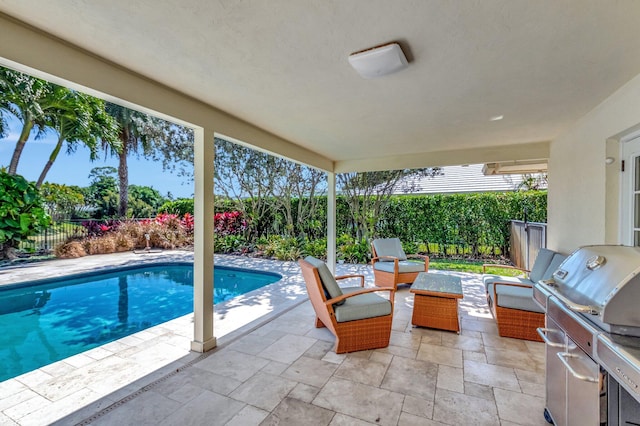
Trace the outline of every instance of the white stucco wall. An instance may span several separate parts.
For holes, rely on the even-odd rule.
[[[565,252],[570,252],[582,245],[595,244],[618,243],[618,218],[620,166],[619,157],[616,141],[640,124],[640,75],[638,75],[577,122],[575,126],[566,133],[552,142],[550,147],[548,213],[548,247]],[[607,165],[604,159],[613,152],[616,160],[613,164]]]

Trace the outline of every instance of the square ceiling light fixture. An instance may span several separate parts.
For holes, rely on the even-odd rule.
[[[390,43],[378,46],[350,54],[348,58],[350,64],[361,76],[367,79],[379,77],[393,73],[405,68],[408,66],[408,62],[399,44],[397,43]]]

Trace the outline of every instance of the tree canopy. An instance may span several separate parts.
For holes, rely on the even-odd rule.
[[[431,177],[443,174],[441,168],[424,168],[422,169],[403,169],[399,170],[349,173],[337,174],[338,188],[347,200],[350,214],[356,230],[356,238],[361,239],[373,238],[376,234],[375,227],[379,217],[381,217],[388,204],[389,199],[396,188],[404,192],[412,192],[415,188],[415,180],[411,177]]]
[[[237,208],[253,226],[246,228],[256,235],[261,235],[274,224],[278,225],[281,233],[292,236],[294,229],[302,229],[299,225],[313,226],[309,219],[313,217],[318,205],[315,195],[322,195],[326,189],[325,173],[278,157],[221,139],[215,138],[215,187],[216,192],[233,201]],[[272,204],[274,199],[276,204],[275,212]],[[299,200],[294,207],[293,199]],[[295,216],[293,210],[297,210]]]
[[[8,129],[7,114],[15,116],[20,122],[22,126],[8,169],[9,174],[14,175],[18,173],[18,165],[25,146],[33,130],[36,129],[36,139],[40,138],[49,130],[55,131],[58,135],[57,143],[42,171],[35,186],[40,187],[64,144],[67,143],[67,153],[74,153],[78,144],[85,144],[90,150],[90,159],[94,160],[100,147],[99,142],[117,152],[121,151],[116,131],[116,122],[105,112],[105,102],[96,98],[11,69],[0,67],[0,134],[6,134]]]
[[[47,174],[66,141],[67,153],[71,154],[76,151],[78,144],[85,144],[90,149],[90,160],[96,160],[101,145],[106,146],[116,152],[121,150],[122,146],[117,136],[117,123],[105,110],[105,102],[100,99],[75,91],[62,88],[58,86],[56,90],[60,98],[58,108],[50,114],[46,124],[58,134],[58,140],[36,184],[37,188],[41,186]]]
[[[119,164],[118,170],[119,194],[118,214],[122,217],[126,217],[128,212],[128,166],[127,159],[130,154],[143,155],[150,158],[161,159],[165,169],[175,167],[176,161],[193,161],[193,144],[188,143],[193,140],[192,130],[188,129],[147,114],[108,102],[105,109],[118,124],[118,136],[120,143],[120,150],[111,152],[118,156]]]
[[[55,108],[54,85],[46,81],[6,68],[0,67],[0,113],[9,113],[13,115],[21,122],[22,126],[8,169],[8,174],[13,175],[17,174],[17,169],[22,152],[32,130],[36,127],[37,137],[42,135],[46,127],[48,110]],[[6,123],[6,118],[2,118],[3,123]]]

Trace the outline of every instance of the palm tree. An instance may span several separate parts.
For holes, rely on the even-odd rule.
[[[10,104],[7,100],[6,101],[0,92],[0,138],[3,138],[7,136],[9,128],[8,126],[8,122],[6,117],[6,113],[11,113]]]
[[[118,152],[109,147],[112,153],[118,155],[119,161],[118,173],[119,181],[119,205],[118,214],[122,217],[127,216],[128,202],[128,169],[127,158],[130,153],[141,154],[148,156],[152,155],[154,150],[154,144],[159,144],[171,137],[170,123],[152,116],[111,103],[106,103],[106,110],[115,120],[118,124],[118,135],[122,149]]]
[[[38,129],[38,136],[45,131],[46,115],[49,110],[56,105],[53,95],[55,85],[44,80],[5,68],[0,67],[0,109],[9,112],[17,117],[21,122],[23,126],[11,159],[8,171],[9,175],[15,175],[20,157],[31,132],[34,127]]]
[[[58,103],[60,107],[55,114],[51,114],[47,125],[55,130],[58,134],[57,143],[42,171],[36,184],[38,188],[42,185],[47,174],[57,157],[64,143],[67,142],[67,153],[74,153],[78,144],[82,143],[90,149],[90,157],[92,161],[96,159],[100,141],[115,152],[120,152],[121,144],[118,135],[118,127],[116,121],[106,111],[106,106],[104,101],[76,91],[64,89],[58,86],[55,93],[59,98]]]

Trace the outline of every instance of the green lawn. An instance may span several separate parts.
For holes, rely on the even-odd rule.
[[[482,264],[490,262],[472,261],[449,259],[431,259],[429,265],[429,269],[442,270],[448,270],[483,274]],[[487,267],[486,273],[507,276],[517,276],[522,274],[519,270],[513,270],[505,268],[499,268]]]

